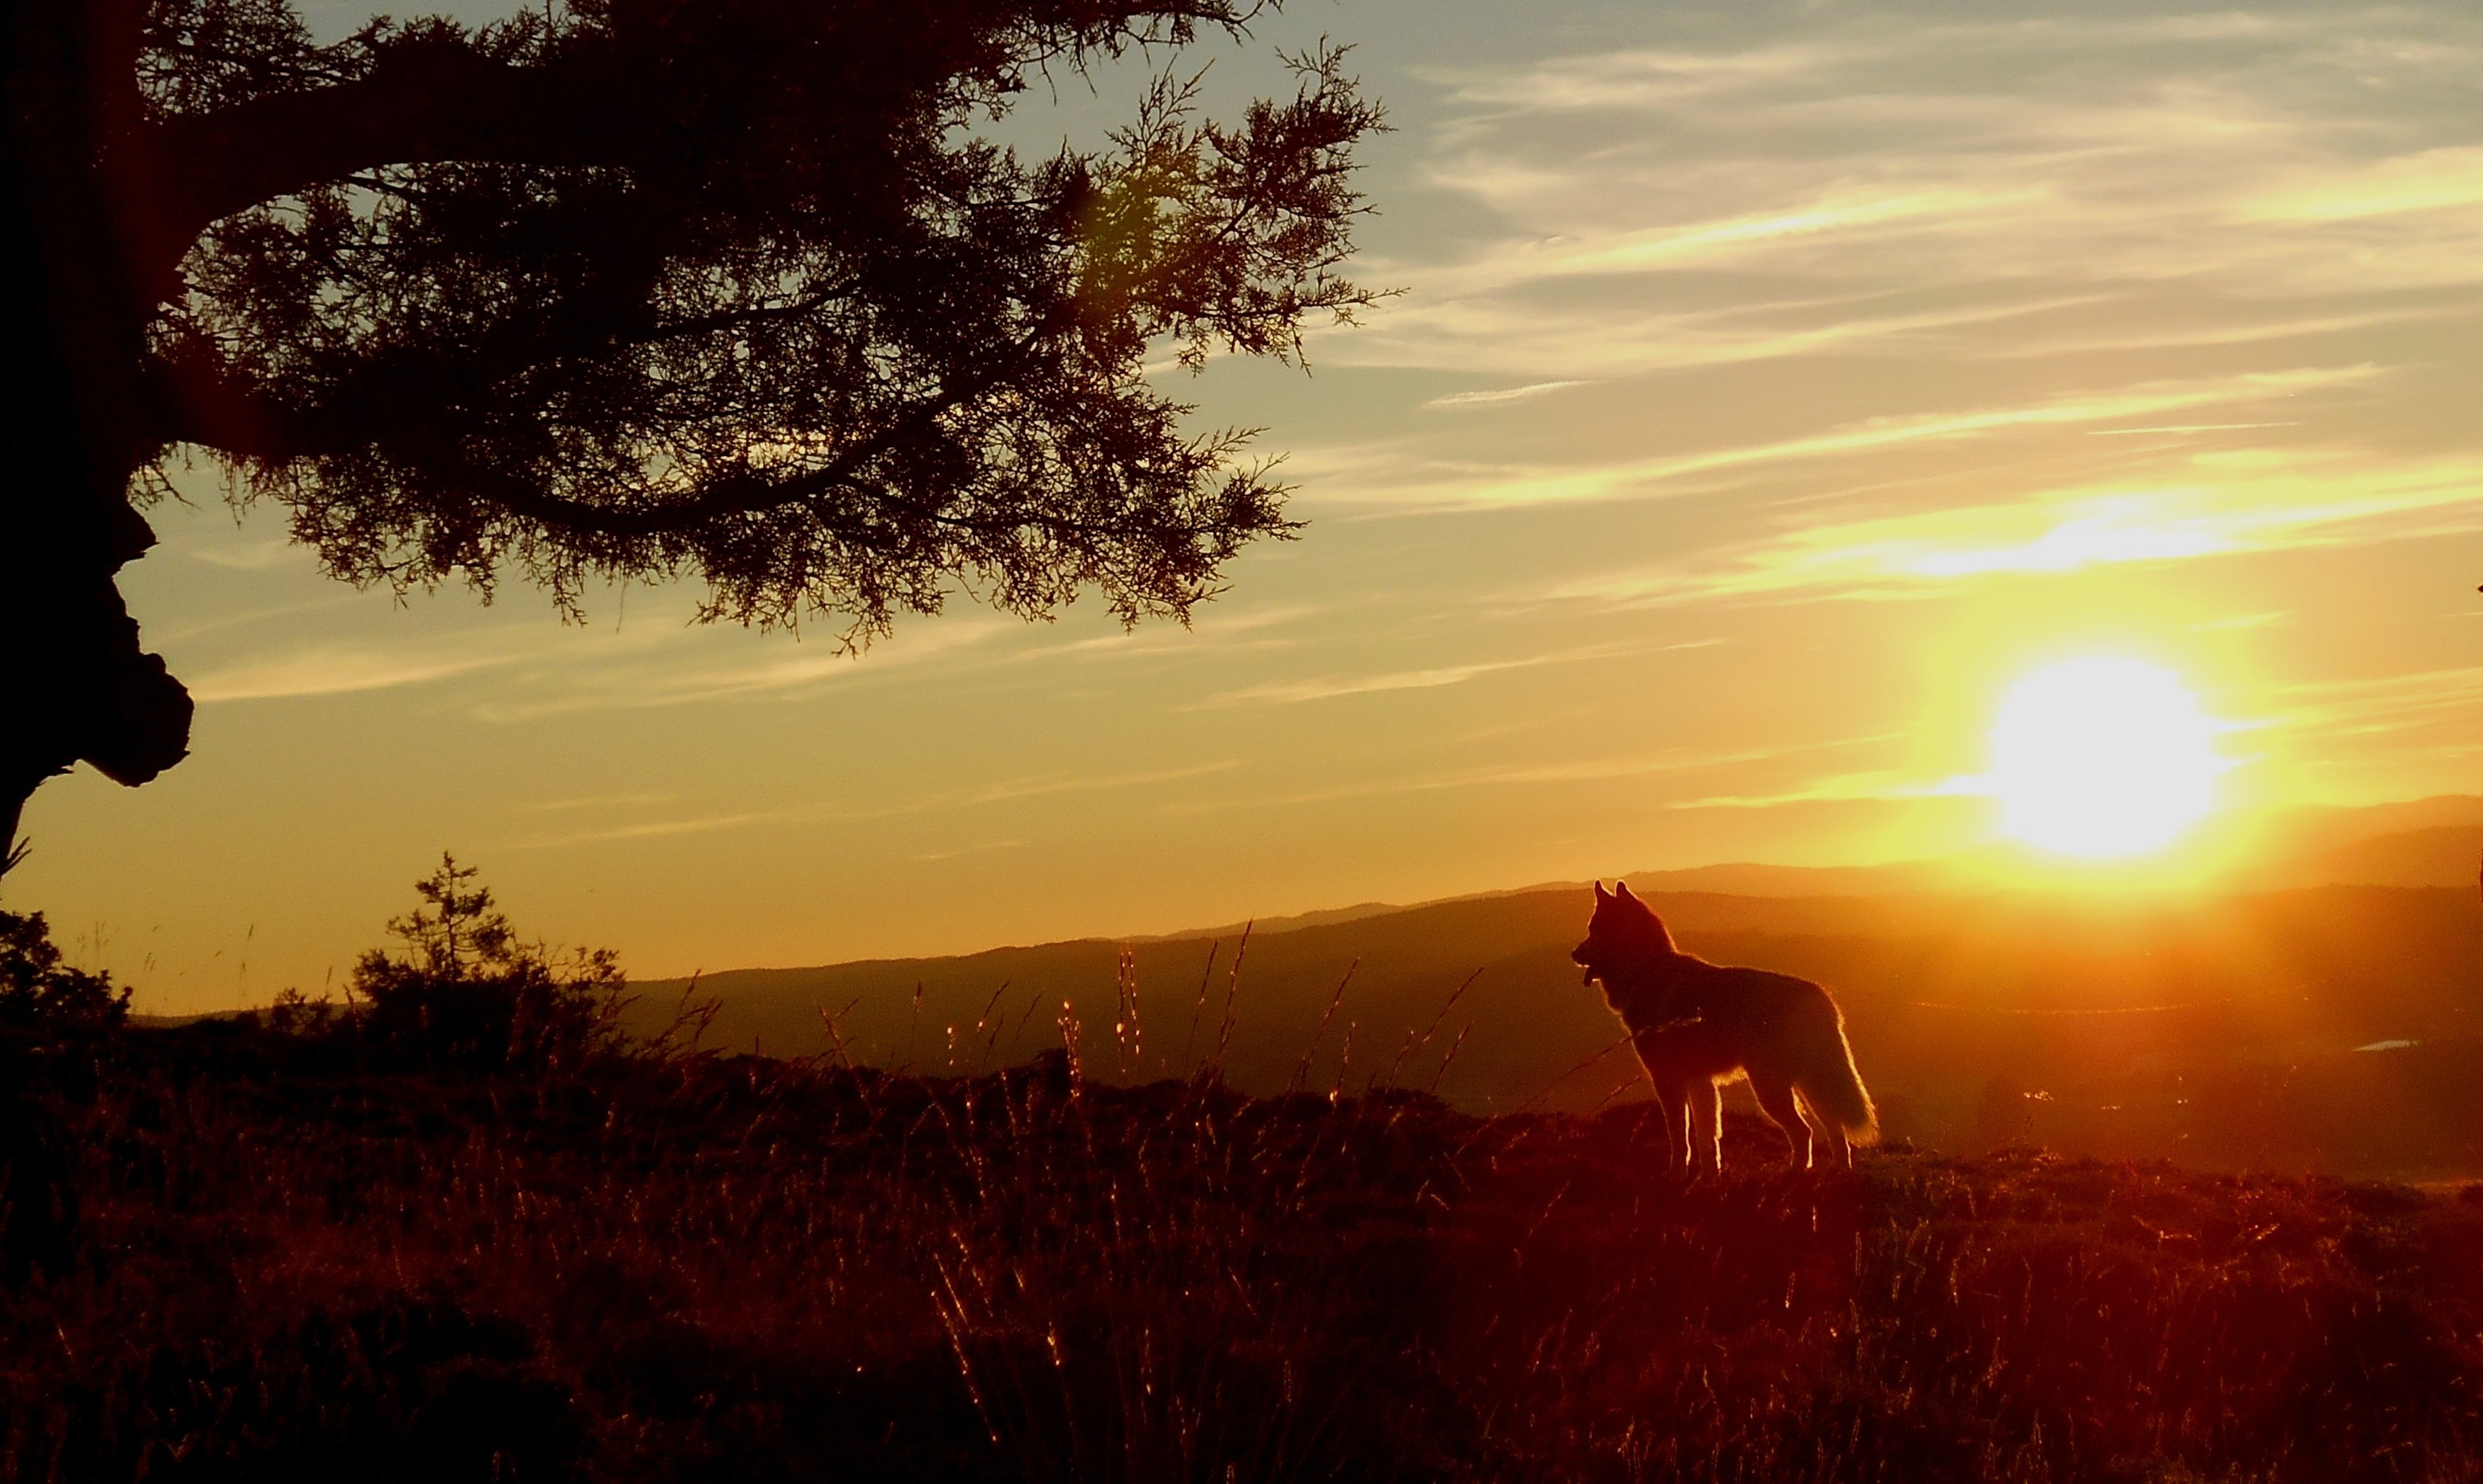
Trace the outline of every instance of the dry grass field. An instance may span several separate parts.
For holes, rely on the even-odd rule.
[[[2483,1472],[2483,1194],[2006,1153],[1963,1161],[1888,1147],[1848,1174],[1784,1174],[1773,1133],[1736,1121],[1721,1179],[1658,1175],[1640,1108],[1477,1119],[1414,1091],[1246,1099],[1210,1076],[1127,1088],[1087,1081],[1059,1050],[1008,1072],[926,1079],[808,1062],[617,1047],[555,1069],[472,1068],[338,1027],[227,1022],[8,1043],[8,1281],[0,1289],[0,1474],[18,1480],[1307,1479],[2462,1479]]]

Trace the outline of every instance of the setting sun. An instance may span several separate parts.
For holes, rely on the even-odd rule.
[[[1992,791],[2001,801],[2006,833],[2045,849],[2081,856],[2125,856],[2164,845],[2209,810],[2215,778],[2225,765],[2212,749],[2213,727],[2177,676],[2158,667],[2124,659],[2097,657],[2057,663],[2024,677],[2009,692],[1990,734],[1993,751]]]

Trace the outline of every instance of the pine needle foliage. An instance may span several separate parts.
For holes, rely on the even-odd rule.
[[[176,207],[198,223],[153,350],[184,393],[163,436],[226,461],[247,497],[275,498],[336,576],[405,586],[524,573],[570,612],[595,578],[699,577],[709,616],[767,624],[831,615],[856,643],[960,590],[1034,618],[1094,586],[1121,619],[1186,615],[1246,541],[1289,534],[1281,487],[1245,455],[1247,432],[1185,430],[1187,408],[1155,388],[1142,362],[1166,343],[1193,369],[1215,349],[1298,360],[1304,327],[1349,318],[1375,297],[1341,273],[1363,204],[1349,181],[1354,146],[1381,123],[1334,47],[1290,59],[1298,86],[1227,124],[1200,118],[1196,81],[1167,72],[1106,146],[1027,159],[977,133],[1043,73],[1242,30],[1247,13],[1224,0],[987,0],[960,6],[591,0],[480,27],[380,21],[324,47],[265,0],[165,0],[154,8],[145,68],[159,144],[209,172]],[[301,138],[295,128],[333,95],[365,101],[360,149]]]
[[[1379,298],[1346,273],[1364,202],[1352,182],[1356,147],[1383,124],[1336,46],[1288,58],[1294,80],[1223,120],[1205,117],[1187,46],[1238,36],[1269,5],[1235,0],[569,0],[485,24],[381,18],[322,43],[284,0],[20,0],[0,12],[0,239],[27,268],[0,297],[0,326],[28,393],[0,407],[18,493],[0,503],[0,684],[18,721],[0,735],[0,853],[34,789],[81,759],[134,787],[186,755],[193,702],[126,613],[116,575],[154,543],[143,515],[184,466],[220,468],[237,505],[273,501],[332,576],[396,589],[534,582],[572,619],[602,583],[682,582],[708,620],[820,628],[853,648],[961,596],[1034,621],[1092,594],[1122,623],[1188,618],[1248,543],[1292,536],[1286,488],[1242,428],[1200,426],[1158,380],[1164,356],[1194,369],[1217,350],[1299,363],[1306,337]],[[1021,153],[992,137],[1022,97],[1134,57],[1163,72],[1122,128],[1093,146]]]

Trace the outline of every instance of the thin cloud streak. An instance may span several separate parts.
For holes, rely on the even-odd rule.
[[[948,620],[936,625],[921,624],[891,641],[862,650],[824,647],[812,652],[769,653],[721,664],[702,663],[688,652],[702,644],[734,644],[737,636],[681,629],[656,653],[637,663],[609,663],[545,676],[539,693],[523,701],[494,700],[474,707],[477,719],[496,723],[525,722],[586,711],[656,709],[679,706],[800,699],[828,687],[879,680],[897,671],[939,661],[1023,626],[1006,620]],[[783,636],[768,636],[771,646],[788,643]]]
[[[1291,793],[1211,801],[1184,801],[1161,811],[1175,817],[1265,807],[1312,805],[1365,798],[1489,787],[1561,785],[1693,774],[1897,740],[1901,733],[1878,733],[1772,748],[1743,749],[1682,755],[1672,753],[1561,762],[1488,765],[1420,776],[1392,778]]]
[[[1704,640],[1683,643],[1647,646],[1610,646],[1560,650],[1531,656],[1363,676],[1320,677],[1299,681],[1269,682],[1230,691],[1209,698],[1189,710],[1251,704],[1291,704],[1350,696],[1457,685],[1484,676],[1558,664],[1577,663],[1671,650],[1706,648],[1722,641]]]
[[[1767,809],[1816,803],[1898,802],[1941,798],[1989,796],[1992,785],[1982,776],[1964,775],[1935,782],[1913,781],[1892,773],[1859,773],[1829,777],[1785,791],[1755,795],[1720,795],[1676,802],[1666,807],[1677,810],[1724,809]]]
[[[1790,312],[1817,312],[1766,304],[1719,311],[1645,314],[1607,307],[1556,308],[1524,302],[1462,299],[1396,309],[1321,352],[1328,363],[1353,367],[1471,371],[1482,365],[1505,374],[1575,373],[1507,391],[1453,394],[1424,404],[1434,409],[1515,400],[1624,376],[1727,366],[1821,355],[1885,354],[1908,343],[1936,343],[1960,355],[1987,353],[1950,332],[2103,304],[2114,296],[2086,293],[1907,313],[1855,315],[1791,327],[1775,321]]]
[[[2342,456],[2307,455],[2283,460],[2197,461],[2189,485],[2156,490],[2093,489],[2038,492],[2003,502],[1815,526],[1757,544],[1727,565],[1618,573],[1558,585],[1546,596],[1623,608],[1734,598],[1856,597],[1918,591],[1960,580],[2071,570],[2131,562],[2160,562],[2381,542],[2483,528],[2483,458],[2451,459],[2369,467]]]
[[[2015,344],[1980,348],[1978,355],[1993,359],[2019,359],[2185,349],[2229,348],[2282,340],[2341,334],[2384,326],[2434,322],[2460,311],[2434,304],[2418,307],[2350,313],[2185,330],[2157,328],[2135,329],[2111,335],[2029,340]]]
[[[912,861],[923,863],[937,863],[971,855],[989,853],[1025,847],[1028,843],[1021,839],[1009,839],[963,846],[948,850],[916,854],[907,858]]]
[[[1593,384],[1579,380],[1558,380],[1501,389],[1461,392],[1433,398],[1424,404],[1427,408],[1444,409],[1473,406],[1498,405],[1529,400],[1564,389]]]
[[[782,812],[762,810],[631,824],[554,834],[537,834],[509,841],[497,848],[510,851],[547,850],[585,844],[704,834],[787,818]]]
[[[2214,433],[2261,430],[2301,426],[2301,420],[2289,420],[2215,423],[2177,424],[2120,429],[2091,430],[2088,436],[2100,437],[2121,437],[2185,436]]]
[[[1874,418],[1815,434],[1763,443],[1563,469],[1544,469],[1463,480],[1434,479],[1393,488],[1364,484],[1326,490],[1329,499],[1414,503],[1429,508],[1519,506],[1642,497],[1666,492],[1662,487],[1690,477],[1882,452],[1910,445],[1987,438],[2016,432],[2066,428],[2215,406],[2244,406],[2368,383],[2383,374],[2383,367],[2364,365],[2245,373],[2198,381],[2146,383],[2114,390],[2070,393],[2013,407]]]
[[[336,611],[354,604],[357,596],[349,593],[338,593],[317,598],[240,611],[183,623],[147,624],[146,631],[149,644],[186,647],[213,635],[263,624],[275,620],[298,618],[306,614]]]
[[[1688,316],[1647,316],[1625,282],[1729,273],[1773,295],[1789,285],[1972,297],[1989,324],[2079,291],[2106,299],[2159,285],[2224,321],[2170,329],[2136,302],[2068,333],[1973,335],[1971,318],[1945,328],[1968,338],[1953,353],[2023,358],[2338,334],[2441,310],[2366,303],[2377,292],[2483,289],[2483,153],[2462,81],[2483,58],[2483,23],[2463,11],[2403,8],[2337,16],[2242,17],[2251,24],[2191,24],[2204,17],[2042,17],[2015,22],[1933,25],[1861,12],[1816,18],[1814,38],[1623,51],[1426,73],[1467,112],[1441,126],[1428,171],[1432,186],[1494,213],[1506,229],[1455,261],[1375,261],[1375,271],[1413,286],[1357,335],[1322,338],[1331,359],[1560,379],[1675,362],[1856,353],[1942,326],[1869,323],[1834,312],[1710,340]],[[1575,286],[1592,280],[1600,302],[1581,305]]]
[[[524,806],[529,811],[547,813],[652,806],[669,802],[675,797],[671,792],[655,791],[633,792],[543,801],[530,801]]]
[[[2483,146],[2470,146],[2430,149],[2386,159],[2346,178],[2321,181],[2275,193],[2242,208],[2246,220],[2279,223],[2331,223],[2483,206]]]
[[[359,647],[324,646],[245,662],[211,671],[187,682],[192,699],[202,704],[263,700],[328,697],[414,685],[516,664],[526,656],[516,654],[409,654]]]
[[[942,807],[975,807],[1066,793],[1081,793],[1185,781],[1225,773],[1240,765],[1229,760],[1100,776],[1055,775],[1004,782],[963,792],[934,796],[886,811],[868,811],[868,815],[912,812]],[[868,817],[864,814],[848,813],[839,817]]]
[[[1953,186],[1902,192],[1833,190],[1799,203],[1678,225],[1638,228],[1581,238],[1569,235],[1510,242],[1491,255],[1433,272],[1426,285],[1428,292],[1451,299],[1565,279],[1748,264],[1752,254],[1774,249],[1816,250],[1822,238],[1851,239],[1892,234],[1925,220],[1951,222],[1962,217],[1987,217],[2019,212],[2042,199],[2043,192],[2023,188],[1978,189]]]
[[[1272,682],[1226,692],[1202,702],[1201,706],[1225,706],[1257,703],[1295,703],[1348,696],[1456,685],[1482,676],[1555,662],[1553,657],[1507,661],[1483,662],[1354,677],[1336,677],[1292,682]]]
[[[2466,667],[2343,680],[2301,683],[2280,688],[2275,694],[2283,708],[2259,724],[2268,728],[2348,735],[2368,736],[2413,729],[2445,718],[2468,719],[2483,702],[2483,667]]]
[[[289,539],[280,538],[245,542],[227,542],[195,548],[185,553],[190,560],[211,567],[231,571],[257,572],[313,566],[313,559]]]
[[[879,820],[945,810],[962,809],[1060,794],[1097,792],[1212,776],[1238,767],[1236,762],[1227,761],[1102,776],[1053,775],[1006,782],[971,789],[941,792],[873,808],[775,808],[716,813],[561,833],[541,833],[521,837],[498,848],[517,850],[548,849],[629,839],[703,834],[757,826],[809,826]]]
[[[1262,633],[1326,611],[1325,605],[1295,604],[1206,619],[1193,630],[1168,625],[1067,642],[1003,647],[999,642],[1030,632],[1028,624],[998,616],[955,617],[900,629],[896,637],[861,650],[827,647],[809,652],[770,652],[722,665],[701,662],[689,652],[702,643],[736,643],[732,635],[708,636],[695,629],[674,631],[655,653],[634,663],[587,668],[561,675],[524,701],[497,699],[475,707],[478,718],[497,723],[531,721],[581,712],[802,700],[828,688],[878,683],[934,669],[948,674],[1051,659],[1122,658],[1284,648],[1295,642]]]

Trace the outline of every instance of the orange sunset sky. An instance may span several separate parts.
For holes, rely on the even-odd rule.
[[[2477,792],[2483,633],[2483,12],[2446,0],[2404,6],[1584,5],[1299,0],[1245,44],[1208,44],[1221,106],[1283,83],[1273,47],[1339,37],[1396,128],[1368,149],[1361,278],[1406,290],[1360,327],[1313,338],[1314,375],[1224,360],[1184,384],[1199,425],[1252,424],[1288,461],[1303,539],[1249,551],[1195,624],[1121,631],[1090,604],[1031,628],[960,598],[853,659],[833,639],[689,625],[690,591],[604,592],[567,628],[538,592],[360,593],[321,577],[271,509],[234,517],[203,465],[152,516],[164,544],[122,576],[134,614],[200,701],[191,760],[140,791],[81,772],[37,794],[11,905],[45,911],[77,958],[135,983],[142,1012],[207,1010],[339,979],[445,847],[477,866],[528,931],[618,948],[635,975],[976,949],[1723,861],[1865,862],[1971,850],[1999,832],[1989,735],[2013,682],[2051,662],[2114,655],[2176,674],[2215,729],[2215,828],[2280,807]],[[1139,68],[1010,120],[1007,136],[1037,148],[1125,117]],[[310,7],[330,35],[360,13]]]

